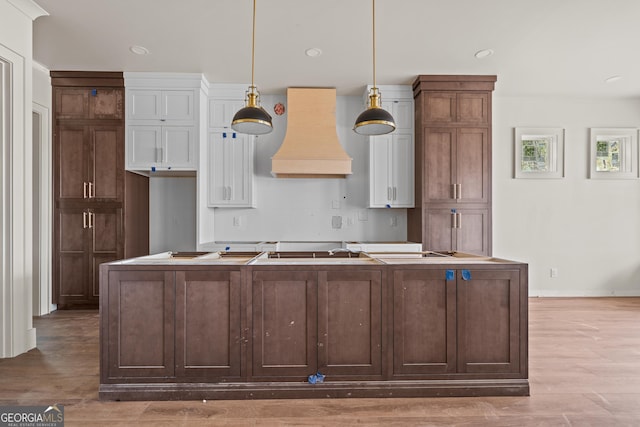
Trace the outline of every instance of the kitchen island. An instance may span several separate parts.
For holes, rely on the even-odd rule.
[[[314,252],[213,253],[161,254],[103,264],[100,268],[101,373],[99,394],[101,399],[124,400],[228,399],[520,395],[529,395],[528,369],[527,264],[459,253],[357,253],[341,250]]]

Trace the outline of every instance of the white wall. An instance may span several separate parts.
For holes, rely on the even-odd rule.
[[[36,343],[35,330],[32,326],[32,285],[33,281],[32,232],[32,204],[30,199],[33,189],[32,166],[32,20],[46,13],[34,2],[27,0],[0,0],[0,56],[7,65],[2,72],[4,81],[9,83],[11,94],[3,88],[3,97],[11,100],[4,106],[10,110],[3,115],[5,120],[0,126],[0,224],[2,239],[0,250],[0,357],[13,357],[34,347]]]
[[[196,247],[196,177],[156,177],[149,179],[149,223],[150,229],[149,244],[150,254],[167,251],[193,251]]]
[[[521,97],[494,97],[493,158],[493,247],[495,256],[529,262],[530,295],[552,296],[613,295],[640,295],[640,180],[588,180],[589,151],[589,127],[640,127],[640,99],[600,99]],[[513,179],[513,135],[515,127],[561,127],[565,129],[565,178],[548,180]],[[558,268],[558,278],[550,278],[551,267]]]
[[[215,208],[215,241],[275,241],[279,240],[298,241],[372,241],[397,241],[406,239],[406,209],[367,209],[368,189],[368,151],[366,139],[352,131],[354,121],[364,108],[362,97],[350,96],[338,96],[336,109],[337,131],[340,142],[353,160],[352,166],[353,174],[345,179],[276,179],[271,176],[271,157],[275,154],[283,140],[286,130],[286,114],[280,117],[272,113],[274,129],[272,133],[257,138],[256,144],[255,187],[257,209]],[[262,97],[262,105],[271,112],[274,104],[281,102],[286,105],[286,96],[266,95]],[[332,229],[332,216],[342,216],[342,229]],[[234,217],[239,218],[239,226],[234,226]],[[339,202],[339,208],[334,208],[334,202]],[[391,224],[395,217],[395,226]]]
[[[34,202],[33,211],[33,315],[47,315],[55,306],[51,304],[52,282],[52,204],[52,131],[51,127],[52,111],[52,91],[49,70],[34,62],[32,70],[33,82],[33,100],[32,107],[34,112],[33,135],[33,198]]]

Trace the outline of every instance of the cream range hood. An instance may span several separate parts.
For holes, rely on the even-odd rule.
[[[272,158],[272,176],[279,178],[344,178],[352,173],[352,159],[343,148],[338,139],[336,128],[336,88],[287,88],[287,128],[284,140],[280,148]]]

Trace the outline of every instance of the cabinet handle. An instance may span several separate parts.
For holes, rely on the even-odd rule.
[[[87,228],[94,228],[94,213],[90,212],[89,211],[88,217],[89,215],[89,227]]]
[[[227,188],[227,200],[231,200],[232,196],[231,198],[232,192],[232,188],[233,187],[229,186]]]
[[[83,210],[83,229],[86,229],[87,227],[87,212],[84,212]]]
[[[457,228],[457,214],[454,212],[451,213],[452,217],[452,228],[455,229]]]
[[[458,188],[457,191],[457,197],[458,199],[462,199],[462,189],[461,184],[456,184]]]
[[[387,198],[388,200],[392,200],[392,192],[391,187],[387,187]]]
[[[92,182],[88,182],[89,196],[89,198],[93,198],[95,197],[93,189],[94,189],[94,184]]]
[[[160,149],[160,162],[164,163],[165,162],[164,149],[162,146]]]
[[[83,182],[83,198],[87,199],[87,182]]]
[[[460,229],[462,228],[461,215],[461,213],[457,213],[456,216],[457,214],[457,228]]]
[[[394,201],[397,200],[397,187],[394,186],[393,189],[393,199]]]

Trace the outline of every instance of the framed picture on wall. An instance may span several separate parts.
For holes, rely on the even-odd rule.
[[[564,128],[515,128],[515,145],[514,149],[515,157],[514,167],[515,171],[515,178],[545,179],[554,178],[564,178]]]
[[[589,177],[592,179],[631,179],[638,178],[638,132],[637,128],[590,128],[590,173]]]

